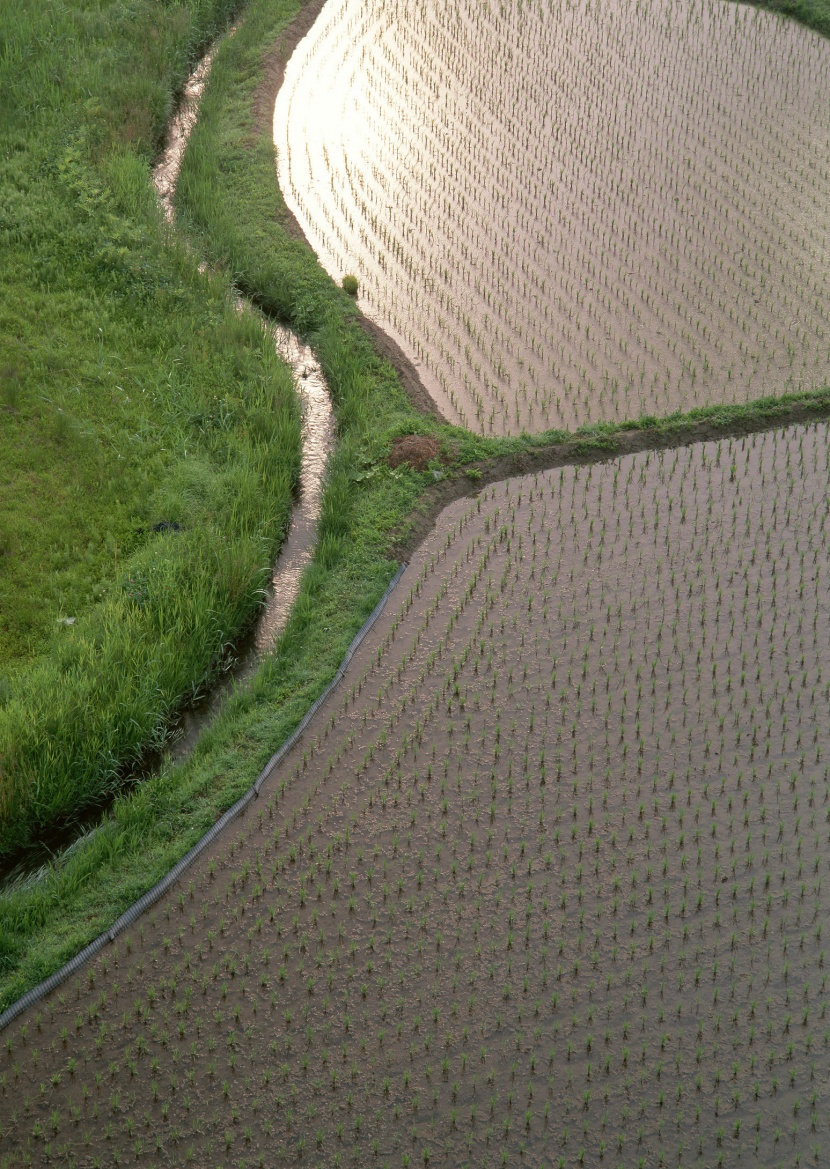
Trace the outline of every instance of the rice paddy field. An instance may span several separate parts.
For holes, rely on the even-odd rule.
[[[405,349],[446,419],[485,433],[506,434],[629,419],[825,385],[830,364],[827,261],[830,220],[830,47],[826,38],[770,13],[717,0],[616,0],[603,6],[587,0],[534,0],[528,3],[330,0],[289,63],[273,119],[280,187],[313,247],[334,279],[357,275],[361,307]]]
[[[828,1042],[825,941],[828,901],[830,575],[828,571],[828,425],[820,423],[513,478],[446,509],[337,689],[248,813],[134,931],[6,1032],[0,1077],[0,1164],[114,1165],[156,1154],[174,1164],[447,1165],[788,1165],[826,1163]]]

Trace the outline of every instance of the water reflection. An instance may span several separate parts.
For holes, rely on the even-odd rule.
[[[830,41],[772,13],[716,0],[687,0],[681,21],[674,0],[547,0],[542,4],[480,0],[329,0],[289,61],[273,114],[279,183],[287,203],[328,273],[338,282],[349,272],[359,277],[361,309],[403,349],[445,418],[487,433],[541,432],[812,389],[826,384],[830,217]]]

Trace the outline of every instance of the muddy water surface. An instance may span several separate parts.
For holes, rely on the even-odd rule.
[[[404,348],[445,417],[486,432],[513,433],[655,414],[825,385],[830,371],[830,250],[830,42],[759,9],[709,0],[535,1],[531,2],[330,0],[286,68],[273,119],[281,190],[324,265],[336,280],[353,271],[361,281],[360,306]]]
[[[60,1150],[79,1165],[158,1153],[174,1163],[389,1165],[805,1164],[828,1144],[827,854],[830,601],[827,548],[828,427],[824,424],[515,479],[450,507],[422,547],[337,690],[254,806],[168,898],[79,977],[15,1025],[0,1094],[8,1164],[44,1164]]]
[[[164,149],[153,170],[152,177],[161,206],[168,221],[173,223],[175,215],[175,195],[182,163],[189,138],[197,122],[200,102],[211,67],[214,49],[204,56],[188,79],[182,91],[178,108],[168,127]]]

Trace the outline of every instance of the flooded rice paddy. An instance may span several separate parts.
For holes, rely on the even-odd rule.
[[[716,0],[611,0],[535,0],[531,2],[330,0],[288,64],[274,119],[280,188],[322,262],[336,281],[351,272],[360,278],[360,306],[403,347],[445,417],[484,432],[505,434],[628,419],[725,401],[738,402],[825,384],[830,370],[828,235],[830,221],[830,46],[826,39],[769,13]]]
[[[514,479],[446,509],[332,697],[244,817],[130,935],[9,1029],[0,1078],[0,1164],[110,1164],[158,1153],[175,1164],[392,1166],[821,1164],[828,1146],[827,881],[830,603],[827,425],[814,425]]]

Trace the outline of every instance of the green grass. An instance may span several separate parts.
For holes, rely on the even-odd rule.
[[[20,0],[4,13],[0,59],[0,104],[4,110],[0,164],[0,706],[0,853],[7,852],[107,795],[125,769],[162,738],[169,713],[205,682],[227,645],[252,618],[269,565],[287,522],[300,453],[299,411],[291,380],[252,313],[239,318],[228,301],[226,281],[198,274],[195,258],[170,238],[151,189],[150,169],[179,87],[202,50],[233,15],[236,0],[193,0],[175,5],[90,3],[55,8]],[[166,520],[181,530],[153,533]]]
[[[193,334],[206,335],[212,295],[205,297],[180,257],[165,257],[149,182],[149,163],[161,139],[175,89],[201,45],[228,15],[228,4],[181,6],[156,25],[154,8],[145,4],[130,21],[121,7],[103,4],[59,8],[20,2],[5,10],[0,78],[3,152],[0,164],[3,296],[0,305],[0,379],[3,559],[0,653],[4,661],[25,659],[46,644],[56,606],[74,612],[94,599],[94,583],[113,572],[115,540],[126,555],[136,538],[129,507],[171,461],[161,458],[166,419],[153,426],[156,400],[172,367],[180,366]],[[204,378],[208,362],[188,359],[193,373]],[[184,319],[170,322],[174,308]]]
[[[34,888],[5,896],[0,903],[0,961],[2,965],[2,1003],[7,1003],[71,955],[164,872],[250,783],[257,770],[292,728],[335,671],[350,640],[372,608],[395,568],[388,551],[393,531],[401,525],[432,476],[386,469],[379,461],[394,434],[435,429],[412,411],[391,368],[378,360],[353,320],[353,302],[323,274],[309,250],[276,231],[269,239],[275,268],[292,268],[291,280],[301,299],[294,301],[266,263],[260,277],[275,283],[272,296],[265,285],[258,300],[280,301],[293,321],[305,311],[319,330],[315,338],[336,403],[340,439],[329,472],[320,523],[318,550],[278,650],[247,691],[237,697],[209,731],[190,760],[118,800],[104,827],[69,856],[62,867]],[[221,157],[214,138],[220,128],[233,139],[250,106],[250,87],[235,81],[246,70],[226,58],[243,50],[258,61],[263,41],[251,19],[220,52],[200,122],[199,151]],[[233,222],[232,207],[263,191],[263,199],[250,211],[250,247],[255,255],[261,243],[254,229],[261,214],[266,221],[275,197],[272,165],[266,142],[261,142],[236,173],[223,167],[224,180],[205,210]],[[461,457],[484,457],[495,447],[458,433]]]
[[[830,36],[830,0],[748,0],[757,6],[793,19],[826,36]]]
[[[652,434],[656,443],[696,421],[733,430],[774,420],[786,422],[794,407],[809,403],[826,410],[828,393],[705,411],[664,420],[642,419],[620,428],[587,427],[578,436],[553,434],[504,440],[483,440],[421,416],[411,408],[391,368],[379,360],[355,322],[355,303],[325,275],[310,250],[280,227],[283,204],[275,185],[270,134],[254,134],[251,108],[264,53],[299,9],[295,0],[254,0],[238,33],[217,54],[198,125],[183,167],[178,213],[200,250],[229,270],[240,287],[261,306],[311,336],[331,385],[340,433],[329,471],[317,552],[280,645],[247,690],[234,697],[203,738],[192,758],[118,800],[106,823],[39,884],[0,899],[0,1004],[5,1005],[68,959],[164,873],[250,784],[257,772],[332,677],[347,646],[396,569],[391,547],[407,529],[416,507],[425,506],[433,475],[389,469],[382,460],[395,436],[412,432],[436,434],[453,458],[450,474],[499,457],[525,453],[556,441],[576,440],[579,455],[614,452],[619,434],[633,428]]]

